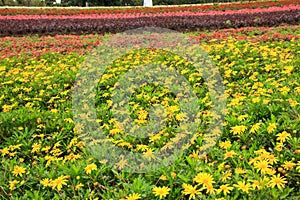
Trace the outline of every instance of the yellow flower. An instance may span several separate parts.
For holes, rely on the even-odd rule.
[[[176,114],[175,118],[177,119],[175,120],[181,121],[185,121],[189,118],[188,117],[186,113],[178,113],[180,114]]]
[[[138,112],[137,110],[138,114],[138,119],[141,120],[146,120],[148,116],[148,112],[144,110],[140,109]]]
[[[261,183],[257,180],[252,180],[253,184],[252,182],[252,187],[255,191],[256,187],[259,191],[262,187],[261,188]]]
[[[279,142],[280,143],[276,143],[275,150],[279,151],[278,152],[282,151],[283,145],[284,147],[283,143]]]
[[[285,161],[283,165],[282,165],[284,169],[289,170],[293,168],[296,164],[290,161]]]
[[[9,146],[10,150],[14,151],[15,150],[20,150],[20,148],[22,145],[23,144],[20,144],[16,145],[11,145]]]
[[[223,162],[218,165],[218,169],[220,172],[223,168],[224,170],[225,162]]]
[[[247,130],[247,126],[242,125],[238,126],[238,125],[230,128],[232,129],[229,131],[235,135],[238,134],[238,135],[243,133]]]
[[[214,182],[212,175],[211,175],[207,173],[198,173],[196,177],[192,180],[194,181],[198,183],[198,184],[202,184],[206,186],[209,186],[213,184]]]
[[[261,98],[260,100],[260,97],[256,97],[252,99],[253,104],[254,103],[256,103],[260,102]]]
[[[290,88],[286,86],[283,87],[278,89],[283,95],[287,94],[290,90]]]
[[[226,149],[230,148],[232,144],[231,143],[228,139],[227,141],[221,142],[219,145],[221,148]]]
[[[123,131],[119,128],[114,128],[110,130],[109,133],[113,136],[117,134],[121,134],[122,132]]]
[[[251,185],[249,183],[245,184],[244,182],[240,181],[238,181],[236,185],[235,183],[234,185],[238,190],[242,190],[243,192],[248,193],[251,187]]]
[[[277,136],[277,140],[281,141],[279,142],[281,143],[285,142],[287,138],[291,137],[291,135],[285,131],[281,132],[283,133],[279,133],[275,136]]]
[[[136,193],[135,193],[128,195],[126,198],[126,200],[137,200],[141,198],[141,195]]]
[[[2,106],[3,110],[2,112],[4,112],[4,113],[9,111],[12,110],[13,106],[9,105],[4,105]]]
[[[241,168],[237,168],[235,171],[236,174],[245,174],[247,172],[245,170]]]
[[[56,109],[51,109],[50,112],[54,113],[58,113],[59,111]]]
[[[13,175],[17,175],[16,176],[18,175],[22,177],[22,174],[25,173],[26,170],[27,169],[21,166],[15,165],[17,166],[14,166],[13,172],[12,170]]]
[[[248,116],[247,114],[243,115],[240,115],[238,118],[239,121],[241,121],[245,120]]]
[[[92,169],[93,170],[97,170],[97,165],[93,163],[86,166],[88,167],[85,167],[85,171],[87,174],[91,174]]]
[[[154,155],[153,149],[149,149],[145,152],[143,152],[143,156],[149,160],[156,158],[155,157],[155,153]]]
[[[167,180],[167,177],[165,175],[161,175],[159,179],[162,180]]]
[[[75,186],[75,190],[78,190],[85,185],[81,184],[83,183],[79,183],[79,184]]]
[[[165,186],[161,187],[154,187],[153,189],[153,193],[155,196],[159,196],[160,199],[167,196],[169,194],[170,188],[169,188]]]
[[[18,152],[13,152],[9,153],[10,158],[11,157],[14,157],[17,153]]]
[[[42,121],[43,120],[39,117],[39,119],[38,117],[36,121],[38,122],[36,123],[41,123]]]
[[[270,123],[268,127],[267,126],[267,131],[268,133],[272,133],[276,128],[276,123]]]
[[[167,111],[171,113],[174,113],[179,111],[180,109],[180,107],[179,107],[175,105],[176,106],[171,106],[167,107]]]
[[[298,94],[300,94],[300,87],[296,87],[295,89],[295,93]]]
[[[193,152],[188,156],[195,159],[199,159],[199,151],[197,150],[195,151],[194,149]]]
[[[288,101],[291,106],[291,107],[295,107],[296,106],[300,104],[296,101],[291,99],[288,99]]]
[[[263,99],[263,104],[267,104],[271,101],[269,99]]]
[[[266,170],[266,174],[271,175],[271,176],[275,174],[276,172],[277,171],[271,168],[267,168]]]
[[[34,143],[32,146],[32,148],[31,153],[38,152],[40,150],[41,146],[40,144]]]
[[[264,160],[264,159],[268,160],[271,154],[268,152],[266,151],[262,153],[259,157],[259,159]]]
[[[76,154],[76,155],[72,153],[66,156],[65,157],[63,162],[64,162],[68,160],[72,162],[74,162],[78,159],[82,157],[80,154]]]
[[[254,152],[254,153],[258,155],[263,154],[265,154],[267,151],[263,148],[261,149],[260,149]]]
[[[224,153],[224,159],[229,158],[233,158],[234,154],[235,156],[236,154],[232,149],[231,151]]]
[[[6,147],[0,150],[2,157],[3,157],[8,154],[9,154],[9,149],[10,148]]]
[[[136,148],[138,150],[140,150],[144,151],[148,150],[148,146],[143,144],[138,144]]]
[[[223,192],[223,193],[225,196],[230,193],[231,190],[232,192],[233,188],[234,187],[230,187],[229,184],[224,184],[226,185],[221,185],[219,189],[216,191],[219,193]]]
[[[69,123],[74,123],[73,119],[69,118],[66,118],[63,120]],[[77,139],[76,137],[75,139]]]
[[[173,180],[176,176],[176,173],[175,172],[171,172],[171,176]]]
[[[267,159],[268,159],[268,160],[271,165],[275,163],[275,165],[278,161],[277,157],[275,155],[271,154],[272,155],[269,155]]]
[[[46,187],[51,186],[51,180],[47,178],[45,178],[39,182],[41,183],[41,184]]]
[[[149,142],[153,143],[154,142],[161,139],[161,135],[160,134],[156,134],[154,135],[149,138]]]
[[[251,128],[249,132],[252,133],[254,133],[258,131],[261,125],[261,123],[257,123],[255,124],[251,127]]]
[[[226,171],[222,173],[222,175],[221,179],[223,182],[227,180],[228,178],[229,180],[232,174],[230,171]]]
[[[56,187],[59,192],[61,190],[63,185],[67,185],[67,180],[66,180],[68,176],[61,176],[57,178],[56,179],[51,181],[51,185],[54,190]]]
[[[294,66],[285,66],[283,67],[284,69],[281,73],[285,74],[290,75],[294,68]]]
[[[15,186],[15,185],[19,183],[19,181],[15,180],[11,181],[9,183],[9,189],[12,190],[16,189]]]
[[[284,188],[284,184],[287,183],[286,178],[280,177],[280,174],[277,174],[277,176],[275,175],[274,174],[269,182],[270,187],[273,188],[276,186],[281,190]]]
[[[216,190],[213,186],[212,184],[208,184],[210,185],[205,185],[200,189],[206,189],[206,194],[215,194],[215,190]]]
[[[182,186],[184,189],[182,192],[182,194],[186,195],[190,195],[189,198],[190,199],[195,198],[195,195],[200,194],[201,194],[201,190],[197,190],[197,186],[193,186],[185,183],[184,182]]]
[[[256,168],[259,173],[260,170],[262,174],[266,174],[268,169],[269,169],[268,166],[269,168],[269,163],[265,160],[260,160],[262,161],[258,161],[254,163],[254,168]]]
[[[51,146],[47,146],[43,148],[42,149],[41,151],[48,153],[48,152],[51,148]]]

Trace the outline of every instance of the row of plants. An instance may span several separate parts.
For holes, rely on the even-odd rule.
[[[34,57],[39,57],[44,54],[49,53],[58,53],[65,54],[73,52],[82,55],[90,51],[102,42],[101,41],[110,35],[89,34],[91,35],[75,35],[69,34],[67,35],[42,36],[34,35],[18,37],[10,36],[0,38],[0,47],[1,45],[0,59],[17,56],[20,55]],[[208,42],[212,40],[227,40],[233,37],[239,40],[258,42],[268,42],[284,40],[289,41],[293,39],[295,40],[299,39],[300,31],[299,24],[294,26],[263,27],[248,27],[224,29],[211,31],[196,32],[192,32],[188,34],[191,37],[200,41]]]
[[[47,52],[38,57],[14,56],[0,60],[0,76],[2,81],[0,85],[0,145],[1,165],[0,182],[1,188],[0,195],[1,199],[122,199],[130,200],[145,199],[211,199],[219,200],[246,199],[297,199],[300,195],[300,114],[300,55],[300,40],[280,41],[273,40],[263,41],[238,40],[230,37],[223,41],[218,39],[212,40],[201,42],[202,47],[207,51],[216,64],[222,76],[227,98],[225,118],[219,140],[206,154],[199,154],[205,138],[204,130],[199,130],[185,154],[169,166],[146,174],[122,172],[122,162],[118,166],[121,171],[108,167],[105,160],[98,160],[90,154],[80,136],[78,127],[73,120],[72,107],[72,93],[76,75],[86,57],[72,53],[75,48],[64,54]],[[150,157],[155,150],[172,140],[172,129],[164,126],[161,132],[150,134],[148,141],[126,136],[117,126],[111,114],[111,97],[114,84],[125,70],[155,61],[175,68],[189,81],[200,101],[202,119],[209,122],[211,102],[200,74],[196,73],[192,66],[183,58],[157,50],[143,50],[129,53],[111,63],[99,82],[99,86],[96,94],[98,122],[105,131],[107,138],[121,148]],[[144,123],[147,119],[149,106],[158,103],[165,105],[168,112],[167,119],[171,121],[170,126],[181,118],[177,103],[165,88],[156,88],[152,85],[146,85],[136,92],[131,99],[131,110],[133,118],[139,123]],[[291,35],[298,26],[269,29],[259,28],[229,29],[228,33],[235,32],[246,37],[257,34],[272,36],[274,32]],[[91,36],[84,37],[72,36],[63,38],[56,36],[64,42],[77,38],[83,41],[93,41]],[[47,37],[33,36],[32,43]],[[206,31],[208,36],[215,33]],[[10,41],[22,40],[18,37]],[[30,40],[28,35],[24,40]]]
[[[231,10],[247,9],[264,8],[276,6],[299,5],[300,0],[282,0],[280,1],[253,2],[241,3],[222,4],[206,5],[179,6],[157,7],[132,7],[128,8],[124,7],[120,8],[88,8],[84,9],[66,8],[62,9],[54,8],[0,8],[0,15],[80,15],[95,14],[99,15],[106,14],[121,14],[136,13],[134,14],[141,13],[153,13],[176,12],[181,12],[185,11],[194,12],[200,12],[198,11],[206,12],[212,10],[218,11]]]
[[[25,55],[33,57],[38,57],[46,53],[59,53],[64,54],[73,52],[81,55],[91,50],[97,46],[106,36],[95,34],[91,35],[64,35],[44,36],[40,37],[36,35],[33,35],[21,37],[16,37],[12,36],[8,37],[1,37],[0,40],[1,51],[0,52],[0,60],[7,57],[11,57],[19,55]]]
[[[0,16],[0,35],[22,35],[35,33],[42,34],[75,33],[79,34],[86,33],[116,33],[147,26],[153,26],[166,28],[179,31],[191,31],[207,29],[212,29],[233,28],[252,26],[274,26],[284,24],[298,25],[300,18],[300,9],[299,5],[295,6],[289,6],[251,9],[245,9],[234,11],[211,11],[208,13],[201,13],[182,12],[140,15],[131,14],[111,15],[91,15],[69,16],[65,17],[61,16],[41,16],[37,15],[29,16]]]
[[[181,12],[177,12],[173,13],[174,12],[162,13],[141,13],[137,14],[133,13],[133,14],[128,13],[124,14],[108,14],[98,15],[94,14],[65,16],[65,15],[58,16],[38,15],[24,15],[4,16],[0,16],[0,19],[4,20],[7,19],[16,19],[20,20],[33,19],[87,19],[85,18],[92,19],[107,19],[114,18],[112,19],[124,18],[128,18],[151,17],[167,17],[174,16],[172,17],[181,16],[198,16],[198,17],[210,15],[226,15],[239,14],[243,13],[244,14],[249,13],[247,14],[254,13],[265,13],[292,10],[299,10],[300,5],[287,5],[289,6],[275,7],[262,8],[252,9],[228,10],[222,11],[212,11],[204,12],[200,11],[196,12],[185,11]]]
[[[25,0],[20,0],[16,1],[10,0],[4,0],[0,1],[0,6],[37,6],[41,7],[50,6],[60,7],[75,6],[86,6],[85,1],[79,0],[62,0],[61,3],[57,4],[53,4],[53,1],[49,0],[42,1],[34,0],[29,1]],[[106,7],[113,6],[142,6],[144,2],[137,0],[98,0],[100,1],[93,0],[89,0],[88,2],[89,6],[108,6]],[[179,0],[153,0],[153,4],[156,5],[172,5],[193,4],[201,4],[218,2],[219,3],[225,2],[228,3],[228,0],[185,0],[187,1]],[[248,2],[252,0],[250,0],[230,0],[230,2]]]
[[[267,27],[248,27],[236,28],[224,29],[213,31],[207,31],[191,33],[191,37],[201,41],[220,40],[227,40],[232,37],[241,40],[256,42],[285,41],[295,40],[300,39],[300,33],[299,24],[294,26],[289,26]]]

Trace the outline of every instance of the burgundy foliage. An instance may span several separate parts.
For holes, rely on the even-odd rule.
[[[194,14],[189,15],[181,14],[168,14],[144,16],[133,15],[132,17],[117,18],[89,17],[50,18],[44,17],[28,18],[0,18],[0,36],[36,34],[64,34],[71,33],[75,34],[92,33],[98,33],[102,34],[109,33],[117,33],[132,29],[149,26],[153,26],[166,28],[179,31],[183,31],[210,30],[228,28],[235,28],[253,26],[275,26],[283,24],[297,25],[300,21],[300,9],[296,8],[297,9],[274,10],[273,8],[272,12],[223,12],[219,14],[196,15]]]

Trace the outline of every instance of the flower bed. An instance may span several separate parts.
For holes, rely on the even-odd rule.
[[[42,8],[38,9],[34,8],[17,8],[19,9],[11,8],[0,8],[0,15],[84,15],[95,14],[99,15],[106,14],[125,14],[132,13],[130,14],[147,13],[154,13],[177,12],[184,12],[182,11],[196,12],[200,11],[204,12],[212,10],[218,11],[227,10],[251,9],[260,8],[264,8],[276,6],[299,5],[300,0],[283,0],[281,1],[257,2],[238,3],[207,5],[178,6],[158,7],[144,7],[122,8],[112,8],[92,9],[88,8],[84,9],[60,8]]]
[[[245,9],[233,11],[211,11],[206,13],[200,12],[179,12],[171,13],[149,14],[129,14],[107,15],[89,15],[67,16],[47,16],[31,15],[27,16],[23,15],[19,16],[0,16],[0,35],[20,35],[36,33],[41,34],[74,33],[115,33],[146,26],[154,26],[167,28],[180,31],[191,31],[207,29],[217,29],[233,27],[260,26],[273,26],[283,24],[298,24],[300,20],[300,6],[291,6],[276,7],[253,9]]]
[[[82,55],[96,47],[105,37],[97,34],[92,34],[90,35],[66,35],[44,36],[30,36],[16,37],[12,36],[8,37],[2,37],[0,40],[1,51],[0,52],[0,59],[21,55],[33,57],[38,57],[47,53],[58,53],[65,54],[73,52]],[[190,37],[199,40],[199,42],[203,41],[218,40],[227,40],[233,37],[239,40],[242,40],[256,42],[262,42],[283,41],[281,40],[291,41],[292,39],[296,40],[300,38],[300,29],[298,24],[294,26],[264,27],[248,27],[233,29],[235,28],[218,30],[207,32],[195,32],[189,33]]]
[[[173,164],[160,170],[151,172],[145,175],[117,171],[110,168],[105,164],[105,160],[98,160],[89,154],[79,136],[72,117],[72,91],[76,75],[84,60],[85,56],[71,53],[79,48],[86,49],[94,47],[95,43],[100,42],[101,36],[68,36],[42,37],[34,36],[30,42],[30,37],[1,38],[13,52],[25,43],[32,54],[0,59],[0,144],[1,166],[0,180],[1,188],[1,199],[130,199],[212,199],[216,200],[237,199],[297,199],[300,194],[299,186],[300,164],[300,123],[299,119],[300,105],[300,85],[299,62],[300,40],[295,38],[298,34],[299,26],[290,27],[286,26],[274,28],[248,28],[221,30],[216,32],[194,33],[194,38],[197,33],[200,40],[205,36],[208,41],[201,43],[216,64],[222,76],[227,98],[225,121],[217,144],[206,154],[199,154],[204,138],[202,128],[197,134],[187,152]],[[152,56],[158,56],[163,64],[176,67],[191,83],[197,96],[205,95],[199,102],[203,121],[209,120],[210,98],[202,91],[205,87],[199,74],[195,73],[189,64],[180,57],[172,55],[165,56],[159,51],[148,50],[128,54],[112,63],[101,80],[101,84],[96,94],[98,110],[98,123],[106,130],[107,136],[115,145],[130,151],[148,155],[171,139],[172,129],[165,127],[163,132],[150,135],[149,140],[143,141],[130,137],[126,137],[117,128],[115,122],[110,114],[110,96],[114,81],[126,67],[131,67],[130,63],[134,60],[134,67],[150,61]],[[166,105],[172,104],[168,118],[175,121],[181,118],[171,96],[166,95],[166,90],[155,90],[151,85],[138,91],[133,99],[133,118],[143,119],[148,102],[162,101]],[[287,41],[271,39],[275,33],[295,37]],[[34,49],[42,45],[48,52],[35,57]],[[65,54],[54,53],[57,49],[66,50],[62,43],[71,45]],[[213,34],[223,34],[226,40],[210,39]],[[251,41],[255,35],[260,35],[261,40]],[[269,41],[263,40],[268,35]]]
[[[0,38],[0,44],[1,48],[0,55],[0,59],[8,57],[14,57],[12,56],[22,55],[34,57],[38,57],[44,54],[49,53],[59,53],[64,54],[72,52],[82,55],[88,51],[89,51],[96,47],[101,41],[104,37],[100,35],[56,35],[54,36],[44,36],[40,37],[36,36],[14,37],[4,37]]]

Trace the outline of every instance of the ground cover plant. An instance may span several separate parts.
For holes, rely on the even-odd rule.
[[[265,11],[266,16],[271,16],[270,11],[284,8],[289,17],[276,18],[275,27],[262,26],[254,27],[236,27],[229,23],[226,15],[222,15],[222,21],[227,21],[228,29],[197,31],[190,31],[184,34],[197,41],[210,56],[215,63],[223,79],[226,97],[226,108],[219,138],[214,146],[204,154],[201,149],[206,138],[205,129],[214,113],[211,112],[212,102],[201,73],[197,72],[191,63],[179,56],[156,49],[145,49],[130,52],[111,62],[98,84],[95,98],[97,114],[97,122],[103,129],[108,140],[124,150],[138,153],[153,160],[153,152],[177,139],[173,129],[185,118],[176,99],[167,88],[152,84],[144,85],[131,96],[129,109],[132,119],[138,124],[147,124],[151,105],[162,104],[165,108],[167,125],[159,133],[153,133],[146,139],[129,136],[117,126],[113,113],[112,101],[115,84],[125,71],[154,61],[174,68],[187,80],[199,98],[201,126],[193,138],[184,155],[176,159],[174,163],[161,169],[143,174],[123,171],[127,161],[116,163],[117,169],[109,167],[106,160],[96,158],[89,151],[80,134],[80,126],[74,122],[74,113],[72,109],[72,94],[77,76],[89,52],[115,34],[79,34],[50,34],[33,35],[30,25],[24,36],[16,36],[11,33],[0,39],[0,158],[1,162],[0,185],[0,199],[124,199],[128,200],[143,199],[219,199],[300,199],[300,57],[299,22],[282,25],[283,19],[296,20],[297,16],[286,8],[295,8],[296,15],[299,11],[297,6],[291,6],[290,1],[273,2]],[[53,13],[43,10],[45,19],[63,18],[61,13]],[[32,13],[20,9],[14,11],[30,19]],[[19,19],[19,15],[8,16],[4,13],[1,19]],[[256,9],[260,9],[254,16],[260,13],[262,4],[256,3]],[[240,4],[225,5],[232,6],[233,12],[240,16],[234,7]],[[72,17],[79,16],[77,11],[70,10]],[[165,9],[178,9],[174,7]]]
[[[228,100],[226,119],[221,137],[216,146],[206,155],[199,155],[198,151],[204,137],[199,133],[185,156],[177,160],[173,166],[145,175],[124,173],[107,167],[102,160],[96,160],[87,152],[74,127],[71,109],[71,90],[78,70],[84,59],[84,53],[76,54],[71,50],[65,54],[46,52],[35,57],[35,53],[18,56],[12,55],[1,60],[1,138],[1,161],[2,165],[1,182],[1,198],[24,199],[98,199],[190,199],[194,198],[201,199],[297,199],[299,195],[300,154],[299,128],[300,124],[299,111],[300,94],[299,75],[299,41],[296,37],[287,41],[282,40],[276,41],[272,40],[251,41],[251,35],[262,33],[272,36],[274,29],[250,29],[242,31],[236,30],[244,39],[229,37],[218,40],[208,38],[201,43],[217,64],[223,76]],[[131,150],[145,153],[162,144],[169,138],[161,133],[152,136],[148,143],[134,147],[113,127],[113,122],[99,113],[102,125],[107,127],[108,137],[115,140],[115,144]],[[149,98],[164,94],[163,90],[155,94],[152,87],[143,89],[139,95],[140,99],[134,99],[137,103]],[[104,110],[109,110],[109,97],[106,90],[100,90],[98,94],[102,101],[100,105]],[[185,61],[173,56],[161,60],[176,66],[186,66]],[[283,27],[274,30],[284,35],[293,35],[296,27]],[[188,79],[196,84],[200,79],[192,73],[186,73]],[[203,116],[208,117],[209,113],[204,114],[210,100],[203,98]],[[141,108],[136,105],[136,119],[143,119]],[[126,59],[111,65],[117,69],[122,67]],[[88,37],[81,37],[80,43],[85,44]],[[139,57],[144,59],[148,56],[141,52]],[[127,61],[133,58],[128,54]],[[108,77],[115,75],[108,73]],[[207,35],[216,34],[207,32]],[[152,56],[158,53],[154,51]]]

